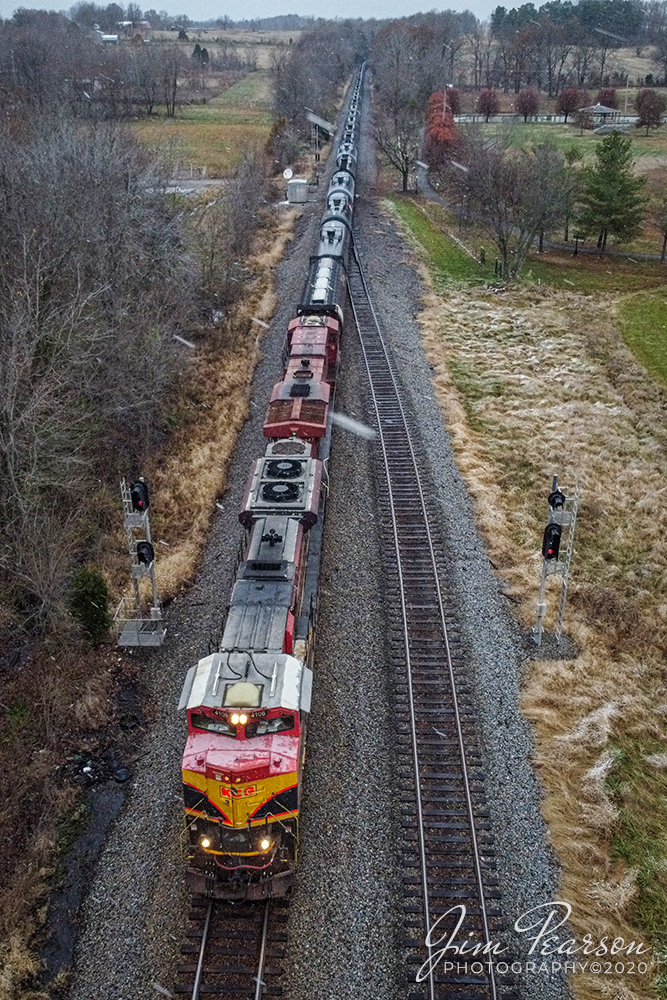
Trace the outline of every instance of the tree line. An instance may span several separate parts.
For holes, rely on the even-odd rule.
[[[565,0],[551,0],[537,9],[531,2],[514,9],[496,8],[489,23],[480,22],[469,11],[462,14],[449,11],[416,15],[399,21],[369,24],[368,31],[379,44],[373,46],[380,64],[385,62],[379,43],[381,39],[390,40],[393,50],[400,44],[406,66],[410,61],[408,84],[409,88],[419,87],[424,103],[430,94],[448,84],[477,91],[483,88],[519,93],[523,88],[534,88],[556,98],[564,89],[627,85],[628,75],[620,70],[615,58],[616,51],[623,46],[633,46],[638,52],[649,56],[656,71],[640,83],[651,86],[667,79],[667,0],[581,0],[577,5]]]
[[[54,107],[80,117],[115,119],[153,113],[158,105],[163,106],[168,116],[174,116],[178,102],[185,88],[199,90],[202,72],[237,73],[247,72],[254,67],[232,50],[220,50],[202,66],[201,61],[189,59],[183,48],[173,44],[145,44],[142,39],[130,46],[102,45],[87,26],[55,12],[20,9],[11,20],[0,23],[0,108],[31,105],[41,108]]]
[[[339,23],[327,22],[303,34],[296,44],[276,51],[272,56],[271,71],[273,87],[273,101],[274,123],[269,145],[276,166],[282,167],[295,160],[310,136],[312,128],[306,117],[306,109],[310,108],[326,120],[335,120],[342,84],[348,79],[356,65],[367,55],[369,47],[368,34],[363,23],[348,21]]]
[[[190,372],[190,352],[176,337],[217,339],[219,329],[230,330],[236,303],[248,278],[247,259],[267,195],[267,162],[261,154],[247,159],[217,198],[185,211],[164,193],[168,165],[141,149],[123,123],[77,117],[68,109],[29,103],[8,105],[0,122],[0,595],[0,631],[60,628],[66,621],[79,569],[97,561],[102,536],[115,519],[119,476],[135,474],[168,434],[178,400]]]

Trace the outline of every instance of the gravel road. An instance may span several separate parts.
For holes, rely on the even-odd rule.
[[[394,852],[397,824],[393,798],[391,676],[385,645],[386,620],[380,555],[382,546],[374,516],[373,443],[336,430],[331,465],[332,494],[328,508],[314,688],[302,812],[302,847],[290,913],[288,959],[283,995],[290,1000],[404,1000],[404,972],[393,948],[400,915],[400,874]],[[113,828],[99,861],[83,911],[69,1000],[146,1000],[160,995],[156,985],[171,990],[188,907],[178,850],[182,808],[179,766],[186,725],[175,710],[185,672],[216,641],[232,581],[231,572],[240,533],[237,516],[248,464],[263,451],[261,427],[271,387],[280,376],[280,354],[287,325],[300,295],[321,212],[320,202],[307,206],[292,243],[276,274],[280,306],[266,337],[253,388],[252,414],[241,435],[229,480],[195,584],[168,608],[168,640],[160,652],[139,654],[153,715],[123,812]],[[462,631],[478,694],[481,741],[487,758],[488,792],[508,924],[527,908],[556,897],[557,870],[545,843],[539,789],[529,764],[532,740],[517,707],[523,643],[476,531],[471,501],[454,463],[450,443],[437,406],[415,316],[420,306],[421,282],[392,221],[381,214],[369,193],[373,178],[373,154],[367,137],[362,148],[362,196],[357,203],[364,257],[378,310],[397,356],[429,455],[459,596]],[[354,418],[369,420],[357,339],[348,328],[343,345],[343,368],[336,406]],[[562,983],[542,976],[522,980],[521,998],[559,1000],[565,993]]]

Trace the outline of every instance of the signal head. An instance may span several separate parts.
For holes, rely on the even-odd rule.
[[[555,510],[563,507],[567,498],[565,494],[560,490],[556,489],[549,494],[548,501],[550,507]]]
[[[154,562],[154,550],[152,544],[146,541],[139,541],[137,544],[137,558],[140,563],[149,566]]]
[[[144,478],[140,478],[131,484],[130,491],[132,505],[133,509],[142,513],[148,509],[149,503],[148,488]]]
[[[561,525],[554,523],[548,523],[545,529],[543,538],[542,553],[545,560],[558,560],[561,537]]]

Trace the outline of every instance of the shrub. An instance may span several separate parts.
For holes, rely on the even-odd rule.
[[[518,112],[524,116],[524,121],[527,121],[528,116],[537,114],[539,107],[539,94],[537,90],[533,88],[523,89],[517,96],[517,100],[516,104]]]
[[[489,117],[498,113],[500,109],[500,103],[495,90],[487,88],[485,88],[479,94],[476,106],[477,113],[485,115],[485,119],[488,123]]]
[[[75,575],[73,580],[70,599],[70,610],[73,616],[77,620],[93,646],[97,647],[107,639],[112,620],[108,612],[109,592],[107,584],[100,571],[93,567],[82,567]]]

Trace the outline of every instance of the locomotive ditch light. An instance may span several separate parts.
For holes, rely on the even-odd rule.
[[[248,720],[247,715],[234,713],[231,717],[230,721],[231,721],[232,725],[239,725],[237,724],[245,725]]]
[[[561,526],[555,523],[551,523],[546,525],[543,538],[542,553],[545,560],[551,560],[558,559],[559,550],[561,538]]]
[[[148,509],[149,503],[148,487],[142,476],[139,479],[131,484],[130,489],[131,500],[133,509],[142,513]]]

